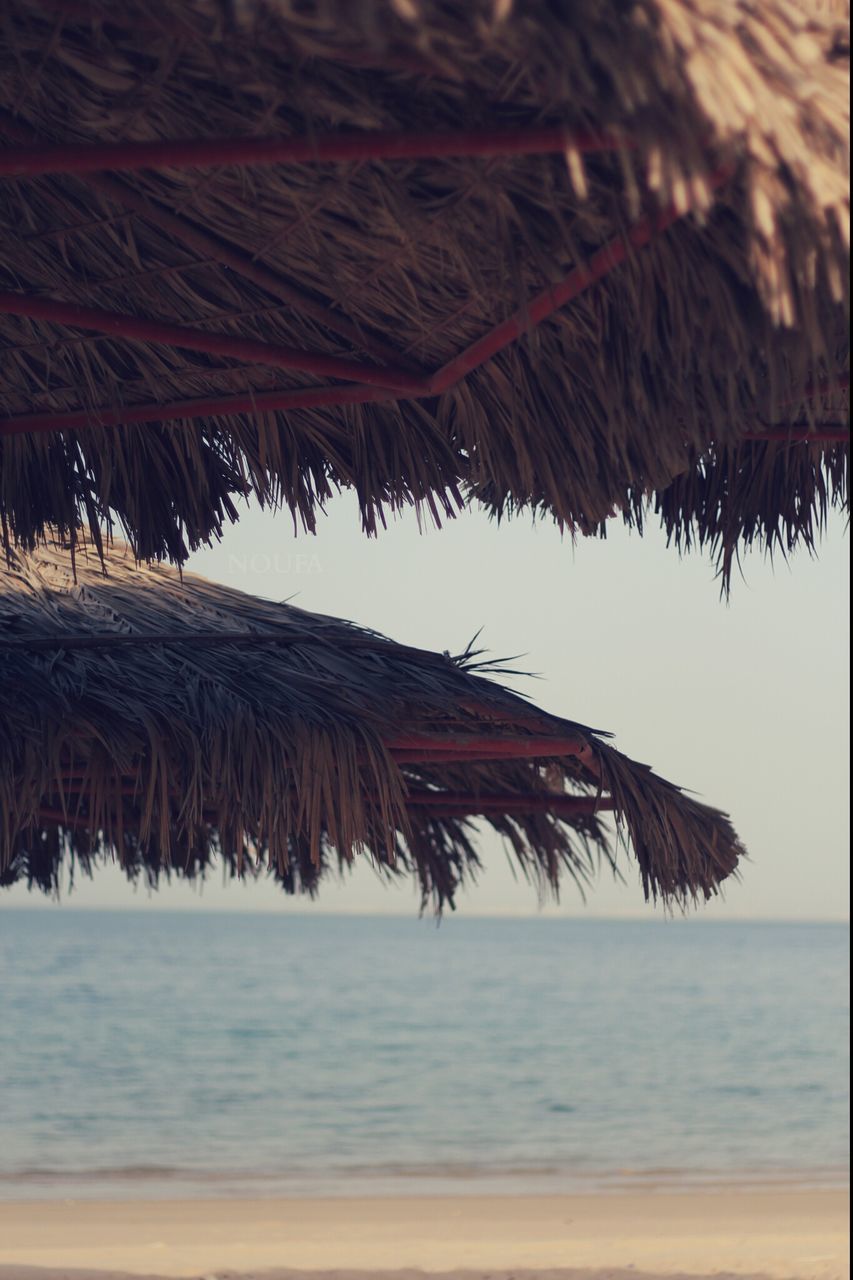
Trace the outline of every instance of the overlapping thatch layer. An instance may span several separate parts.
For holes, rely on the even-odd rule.
[[[834,5],[783,0],[610,0],[381,0],[254,3],[6,0],[0,32],[0,340],[0,510],[7,539],[30,548],[51,523],[68,533],[114,515],[141,556],[175,558],[219,531],[244,493],[287,506],[309,528],[326,497],[343,485],[357,489],[366,528],[373,530],[387,508],[422,502],[438,520],[472,499],[498,514],[531,507],[587,533],[618,512],[639,526],[650,504],[678,543],[709,542],[726,568],[742,543],[810,544],[829,505],[847,500],[848,36]]]
[[[95,553],[78,548],[75,567],[68,552],[51,546],[29,556],[14,552],[0,590],[0,884],[26,879],[48,892],[59,886],[63,865],[91,869],[109,858],[117,858],[130,876],[201,875],[218,854],[232,874],[251,876],[267,865],[287,890],[314,892],[323,874],[365,852],[382,873],[415,873],[425,901],[451,905],[456,887],[477,868],[475,816],[507,839],[525,875],[556,890],[564,874],[585,885],[600,859],[615,858],[601,811],[613,810],[637,860],[647,896],[679,901],[714,893],[744,853],[726,815],[698,803],[608,745],[603,734],[546,714],[481,674],[485,667],[472,652],[453,658],[403,646],[343,621],[260,600],[164,566],[139,568],[126,548],[113,550],[104,575]]]

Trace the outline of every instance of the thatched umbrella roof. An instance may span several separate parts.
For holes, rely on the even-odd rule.
[[[848,36],[831,3],[715,1],[373,0],[176,1],[168,6],[88,0],[6,0],[0,32],[0,340],[0,508],[6,540],[31,548],[51,523],[72,537],[79,520],[116,519],[141,556],[179,559],[233,517],[241,494],[285,505],[309,528],[321,503],[341,485],[356,488],[368,530],[391,508],[417,501],[441,519],[469,499],[498,514],[530,507],[585,533],[598,531],[613,512],[640,526],[651,504],[678,545],[711,544],[727,574],[739,545],[811,543],[829,504],[845,500],[847,460]]]
[[[48,547],[30,555],[14,552],[0,589],[0,884],[24,879],[48,892],[57,888],[64,863],[89,869],[114,856],[131,876],[201,875],[218,854],[234,875],[251,875],[267,864],[286,890],[314,892],[323,873],[365,851],[383,873],[415,873],[425,900],[451,904],[458,884],[477,867],[475,817],[506,838],[526,875],[555,890],[566,873],[584,885],[600,857],[614,858],[602,811],[613,810],[639,865],[646,895],[677,901],[714,893],[744,853],[728,819],[616,751],[598,731],[546,714],[482,674],[488,667],[471,651],[456,658],[406,647],[355,625],[249,596],[165,566],[139,567],[126,547],[107,554],[106,575],[96,553]]]

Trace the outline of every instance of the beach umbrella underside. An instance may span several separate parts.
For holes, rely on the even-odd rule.
[[[503,838],[521,871],[544,891],[570,877],[584,890],[602,861],[617,868],[608,814],[637,861],[646,896],[680,904],[715,893],[744,852],[728,819],[615,750],[606,734],[546,713],[487,677],[500,672],[470,651],[456,658],[402,646],[353,624],[264,601],[161,565],[141,568],[126,547],[107,552],[107,574],[93,549],[50,546],[29,555],[13,551],[0,598],[0,884],[27,882],[54,893],[76,867],[86,872],[115,859],[130,876],[156,884],[161,874],[201,878],[217,858],[232,876],[274,875],[287,891],[315,892],[322,876],[366,854],[380,875],[414,874],[425,904],[452,905],[457,887],[476,874],[481,830],[489,827]]]
[[[848,37],[828,6],[642,0],[636,4],[444,3],[181,3],[170,6],[11,0],[0,33],[0,324],[0,506],[4,543],[31,549],[55,527],[67,539],[116,521],[141,557],[177,560],[221,530],[245,495],[291,509],[295,525],[313,528],[317,511],[340,487],[357,491],[365,529],[375,531],[387,511],[415,502],[440,522],[471,501],[498,515],[529,508],[582,533],[600,532],[613,513],[640,527],[653,512],[679,547],[711,546],[727,580],[739,547],[812,545],[831,505],[845,502],[848,447]]]

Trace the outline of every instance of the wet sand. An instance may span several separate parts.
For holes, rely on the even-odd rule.
[[[848,1195],[846,1191],[785,1189],[764,1191],[623,1193],[555,1196],[486,1196],[310,1199],[75,1201],[0,1203],[0,1280],[126,1280],[126,1276],[291,1280],[309,1273],[325,1280],[361,1280],[380,1274],[387,1280],[410,1280],[425,1273],[441,1273],[445,1280],[637,1280],[736,1276],[836,1280],[848,1277]]]

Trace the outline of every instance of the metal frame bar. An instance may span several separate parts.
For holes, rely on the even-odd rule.
[[[554,793],[506,794],[492,794],[423,792],[410,794],[405,798],[406,808],[426,810],[434,818],[491,817],[545,813],[565,820],[615,811],[616,806],[612,797],[573,796]],[[36,815],[38,821],[84,830],[89,830],[89,817],[72,809],[41,806]],[[209,819],[215,821],[212,812]]]
[[[467,760],[520,760],[538,758],[550,758],[582,755],[589,744],[579,737],[554,737],[538,736],[507,738],[472,735],[432,735],[415,734],[398,737],[386,744],[390,751],[415,756],[410,762],[452,759]]]
[[[498,736],[463,734],[411,734],[385,741],[385,747],[397,764],[424,765],[444,763],[470,763],[496,760],[517,761],[574,757],[595,774],[595,760],[592,746],[579,737],[549,736]],[[73,784],[85,781],[85,774],[78,768],[69,770],[61,775],[61,782]]]
[[[405,370],[368,365],[363,362],[271,344],[256,340],[186,327],[181,325],[87,307],[51,299],[0,290],[0,313],[13,315],[91,330],[107,335],[228,357],[245,362],[340,378],[369,385],[378,385],[417,394],[425,392],[423,380]]]
[[[490,816],[539,813],[550,813],[566,819],[588,815],[593,816],[600,812],[613,812],[616,807],[612,797],[588,797],[541,793],[502,795],[449,794],[435,793],[409,794],[406,807],[429,810],[435,817]]]
[[[632,250],[648,244],[655,234],[669,228],[683,213],[670,206],[655,217],[646,217],[629,229],[626,237],[615,236],[593,255],[588,265],[575,267],[563,281],[534,298],[530,304],[496,326],[427,379],[426,383],[407,372],[370,369],[374,384],[387,386],[393,375],[396,389],[416,386],[404,396],[366,394],[370,386],[314,388],[307,392],[288,390],[131,406],[121,411],[112,406],[17,416],[0,421],[0,436],[98,426],[116,426],[132,422],[165,422],[197,416],[212,416],[364,402],[368,400],[426,397],[447,392],[455,383],[599,281],[626,260]],[[82,325],[81,312],[90,310],[44,300],[0,293],[0,311],[10,298],[14,305],[32,307],[40,318],[74,313]],[[164,341],[169,328],[185,337],[196,332],[154,323],[153,328]],[[130,318],[136,337],[151,323]],[[105,326],[112,313],[92,312],[92,319]],[[230,344],[242,341],[202,333],[202,338]],[[725,177],[721,170],[712,180],[717,186]],[[204,348],[222,354],[222,346]]]
[[[91,409],[20,415],[0,421],[0,437],[22,434],[102,427],[118,427],[135,423],[170,422],[202,417],[229,416],[237,414],[255,415],[269,412],[394,400],[394,393],[384,388],[346,384],[341,386],[238,394],[231,396],[199,398],[156,404],[135,405],[122,410],[108,405]]]
[[[415,735],[385,742],[386,749],[398,765],[422,765],[500,761],[508,762],[569,757],[577,758],[596,777],[596,763],[591,747],[580,739],[553,737],[482,737],[471,735],[454,735],[434,736]],[[71,770],[63,774],[60,780],[72,790],[86,780],[83,772]],[[136,786],[131,778],[127,783],[128,788]]]
[[[0,421],[0,436],[145,423],[182,421],[196,417],[262,413],[440,395],[594,285],[688,212],[671,204],[606,242],[589,260],[500,323],[432,374],[413,370],[409,361],[383,368],[357,361],[41,298],[0,291],[0,311],[149,342],[185,348],[253,363],[346,379],[343,385],[196,398],[116,408],[111,406],[18,415]],[[547,153],[574,148],[586,151],[611,150],[627,143],[607,134],[570,134],[559,128],[412,134],[325,134],[312,139],[281,138],[58,147],[31,145],[0,151],[0,173],[88,173],[93,188],[132,209],[188,244],[305,311],[366,349],[367,343],[350,320],[337,318],[230,245],[154,205],[144,197],[101,171],[106,168],[143,168],[155,164],[243,164]],[[814,428],[780,426],[743,433],[742,440],[814,445],[844,443],[850,432],[840,423],[819,423]],[[803,400],[850,384],[843,374],[837,381],[804,389]],[[711,190],[717,191],[731,175],[731,168],[719,168],[708,177]],[[18,139],[25,131],[4,115],[0,120],[1,129]],[[16,156],[27,165],[14,169]]]
[[[155,404],[131,405],[124,409],[106,406],[90,409],[27,414],[0,420],[0,437],[99,427],[106,428],[142,423],[165,423],[204,417],[247,415],[375,402],[392,403],[401,398],[386,388],[347,384],[337,387],[324,387],[293,390],[248,392],[229,396],[199,398]],[[812,428],[803,425],[781,426],[742,433],[737,442],[777,442],[801,445],[845,444],[851,436],[847,425],[818,423]]]
[[[604,278],[628,259],[632,250],[647,246],[656,234],[664,232],[688,212],[670,204],[655,215],[643,218],[629,228],[626,234],[613,237],[594,253],[587,264],[577,266],[559,283],[540,294],[451,360],[432,377],[430,385],[433,392],[440,393],[483,364],[517,339]],[[718,189],[729,175],[729,170],[719,170],[709,177],[712,190]]]
[[[79,178],[83,185],[120,207],[132,212],[204,258],[209,258],[259,287],[276,299],[289,303],[299,312],[316,320],[331,332],[346,339],[359,349],[379,360],[419,373],[413,362],[403,357],[378,334],[318,301],[268,266],[255,260],[238,247],[164,207],[119,179],[106,173],[98,173]],[[0,109],[0,132],[27,148],[42,146],[42,140],[30,129]]]
[[[428,809],[436,816],[497,815],[504,814],[545,812],[568,818],[614,811],[615,803],[612,797],[580,796],[556,793],[529,793],[485,794],[437,791],[433,792],[411,792],[404,798],[407,808]],[[61,808],[40,807],[39,817],[52,821],[62,822],[65,811]],[[138,790],[122,787],[119,793],[122,798],[145,798]],[[74,815],[81,821],[86,822],[85,815]],[[79,792],[69,791],[69,795],[81,796]],[[68,818],[72,818],[72,811],[68,811]]]
[[[284,164],[352,163],[374,160],[412,160],[554,154],[569,152],[594,153],[618,150],[632,143],[612,132],[573,131],[559,125],[528,128],[415,132],[327,132],[310,137],[222,138],[88,144],[53,144],[10,148],[0,151],[0,176],[11,177],[98,173],[106,171],[136,172],[145,169],[176,169],[242,166],[260,167]]]

